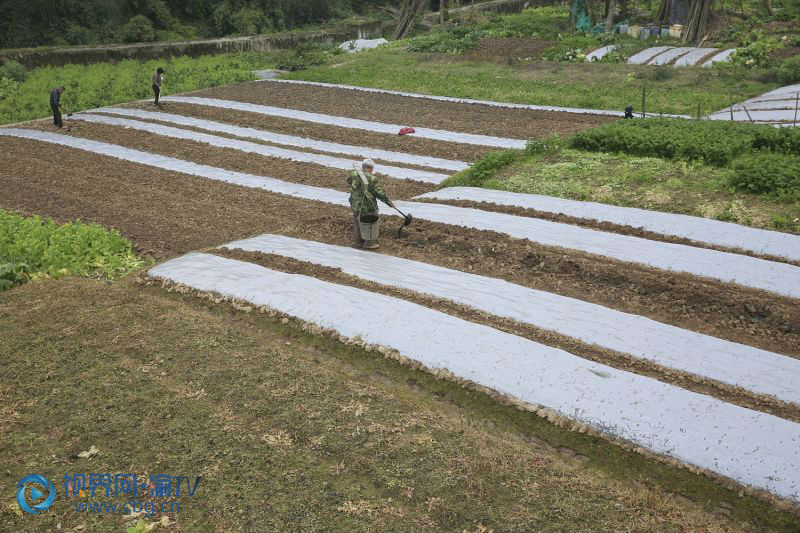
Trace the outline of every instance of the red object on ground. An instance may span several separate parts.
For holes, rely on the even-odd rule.
[[[411,127],[404,127],[399,131],[399,135],[403,136],[404,135],[411,134],[415,133],[415,129]]]

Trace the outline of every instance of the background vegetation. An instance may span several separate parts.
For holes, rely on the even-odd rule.
[[[278,30],[291,29],[368,11],[387,1],[373,0],[95,0],[3,0],[0,4],[0,48],[93,44],[117,42],[133,42],[202,37],[217,37],[235,34],[255,34]]]

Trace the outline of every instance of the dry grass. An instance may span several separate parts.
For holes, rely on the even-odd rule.
[[[17,480],[35,471],[57,483],[66,472],[141,472],[204,476],[193,498],[183,498],[169,530],[426,530],[469,531],[542,530],[646,531],[797,530],[798,521],[748,497],[739,497],[704,478],[654,462],[591,437],[561,430],[536,417],[500,405],[485,397],[327,338],[313,337],[278,321],[123,281],[112,285],[94,281],[70,279],[29,284],[4,293],[0,305],[2,378],[1,494],[13,495]],[[7,496],[0,507],[0,531],[75,529],[120,530],[120,517],[77,514],[62,494],[42,517],[17,515]],[[723,499],[735,504],[730,519],[713,511]],[[76,454],[95,445],[101,452],[91,459],[78,459]],[[672,491],[685,493],[699,503],[677,501]]]

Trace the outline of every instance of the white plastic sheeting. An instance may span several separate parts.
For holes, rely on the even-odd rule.
[[[653,60],[656,56],[674,48],[670,46],[662,46],[658,47],[654,47],[645,49],[630,57],[627,64],[636,65],[641,65],[646,64]]]
[[[327,167],[345,170],[352,170],[355,160],[339,158],[327,155],[290,150],[273,146],[260,144],[201,133],[194,131],[145,122],[103,115],[83,114],[75,114],[72,119],[95,123],[124,127],[169,137],[205,143],[216,147],[227,148],[268,157],[272,157],[306,163],[312,163]],[[413,169],[376,164],[375,169],[376,173],[399,179],[405,179],[437,184],[442,182],[449,175]]]
[[[569,353],[438,312],[410,302],[304,276],[273,271],[256,265],[206,254],[190,254],[150,269],[150,275],[270,308],[336,332],[348,338],[359,337],[368,343],[389,347],[431,369],[447,369],[455,375],[535,405],[545,406],[563,415],[653,451],[714,472],[744,484],[766,489],[784,498],[800,501],[800,425],[769,414],[750,410],[648,378],[579,358]]]
[[[356,129],[395,135],[405,126],[323,114],[234,101],[209,98],[177,96],[163,97],[161,101],[169,101],[197,105],[203,105],[299,120],[345,128]],[[505,138],[424,128],[415,128],[414,136],[436,140],[465,144],[506,148],[524,149],[526,145],[526,140]]]
[[[339,48],[347,52],[358,52],[367,49],[373,49],[389,42],[383,38],[379,38],[377,39],[357,39],[350,41],[346,41],[339,45]]]
[[[320,82],[315,82],[296,80],[279,79],[274,80],[264,80],[269,82],[316,86],[323,87],[342,89],[381,94],[387,94],[406,97],[455,103],[461,103],[483,105],[494,107],[540,111],[551,111],[581,114],[595,114],[611,116],[624,116],[624,112],[619,111],[578,108],[524,104],[520,104],[483,100],[411,93],[393,90]]]
[[[498,316],[508,318],[645,360],[762,394],[770,395],[787,402],[800,403],[800,360],[682,329],[639,316],[621,312],[598,305],[517,285],[500,279],[486,277],[392,256],[276,235],[267,234],[252,238],[233,242],[222,247],[279,255],[340,270],[345,273],[368,281],[414,291],[449,300]]]
[[[690,52],[680,58],[675,62],[675,66],[678,67],[695,66],[700,61],[710,54],[713,53],[719,49],[713,48],[692,48]]]
[[[691,216],[609,205],[600,203],[578,201],[538,195],[468,187],[450,187],[420,195],[418,198],[441,200],[464,200],[525,208],[546,212],[640,228],[659,234],[685,238],[704,243],[746,250],[758,253],[800,261],[800,236],[748,227],[726,222]]]
[[[609,53],[617,48],[617,45],[607,45],[593,51],[589,53],[586,57],[586,61],[589,62],[598,61],[604,57]]]
[[[767,123],[778,122],[792,122],[795,117],[795,113],[794,109],[762,110],[752,110],[745,104],[747,111],[742,110],[733,112],[733,120],[746,122],[750,120]],[[707,117],[712,120],[731,120],[730,111],[718,112]],[[798,113],[797,118],[800,119],[800,113]]]
[[[664,270],[682,272],[765,290],[796,298],[800,297],[800,267],[741,255],[677,244],[653,241],[637,237],[621,235],[538,219],[439,204],[407,202],[395,202],[401,210],[412,212],[415,218],[489,231],[494,231],[545,245],[578,250],[627,262],[642,264]]]
[[[138,109],[116,108],[110,107],[91,110],[87,113],[104,113],[165,122],[246,138],[255,139],[276,144],[305,148],[326,152],[350,155],[361,158],[365,157],[404,164],[416,165],[453,171],[462,171],[469,167],[468,163],[460,161],[444,159],[358,146],[347,145],[297,136],[282,134],[269,131],[168,113],[147,111]]]
[[[395,202],[400,209],[411,211],[417,219],[501,233],[546,245],[578,250],[624,261],[642,264],[665,270],[678,271],[761,289],[792,297],[800,297],[800,267],[733,254],[615,234],[537,219],[445,205],[414,202]],[[21,137],[73,147],[130,161],[249,187],[259,188],[295,197],[341,205],[349,205],[347,193],[226,170],[125,148],[120,146],[46,132],[0,127],[0,135]]]
[[[711,67],[713,64],[718,63],[729,62],[735,53],[737,49],[728,49],[722,51],[714,56],[701,65],[704,67]]]
[[[0,128],[0,136],[10,136],[29,139],[78,149],[122,160],[195,176],[211,179],[242,186],[261,189],[290,196],[340,205],[349,207],[348,194],[329,189],[288,182],[272,178],[236,172],[127,148],[112,144],[50,132],[12,128]]]
[[[666,65],[696,49],[693,47],[680,47],[678,48],[673,48],[663,53],[658,55],[647,64],[651,65]]]

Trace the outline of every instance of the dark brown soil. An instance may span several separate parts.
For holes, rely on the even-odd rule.
[[[4,138],[0,161],[0,178],[5,186],[0,206],[64,220],[79,219],[117,228],[135,243],[139,250],[158,259],[225,243],[235,239],[268,232],[341,245],[352,243],[352,223],[348,209],[320,203],[306,201],[111,159],[68,148],[58,148],[33,141]],[[800,308],[797,301],[763,292],[698,279],[694,277],[652,269],[569,250],[548,247],[494,233],[416,220],[401,240],[391,228],[401,225],[399,217],[385,219],[381,252],[465,271],[502,278],[514,283],[577,298],[648,317],[680,327],[794,356],[800,356]]]
[[[778,61],[790,58],[795,56],[800,55],[800,47],[787,47],[779,49],[772,51],[769,55],[770,59],[774,61]]]
[[[424,127],[523,139],[540,138],[553,134],[566,135],[613,120],[611,117],[560,112],[508,109],[478,104],[461,104],[344,89],[281,83],[264,81],[211,89],[197,92],[192,95],[218,98],[283,107],[340,116],[418,127]]]
[[[280,118],[251,113],[204,106],[166,102],[163,109],[164,112],[211,120],[287,134],[301,136],[319,140],[359,146],[378,148],[388,150],[470,162],[481,158],[495,149],[485,147],[445,142],[421,138],[410,135],[403,136],[369,132],[362,130],[338,128],[304,121]],[[157,110],[154,106],[142,103],[136,103],[119,107],[135,107],[151,111]]]
[[[556,347],[581,357],[620,369],[651,377],[660,381],[673,384],[700,394],[710,395],[744,407],[766,411],[800,423],[800,406],[777,401],[773,398],[755,395],[751,392],[664,367],[657,364],[614,351],[587,344],[572,338],[526,324],[493,315],[443,299],[430,296],[417,292],[371,282],[344,273],[338,269],[326,267],[281,256],[240,250],[216,249],[214,254],[256,264],[275,270],[305,275],[342,285],[347,285],[413,302],[432,309],[473,322],[478,323],[550,346]]]
[[[464,54],[463,58],[472,59],[507,59],[516,60],[537,59],[543,51],[557,44],[555,41],[550,41],[527,37],[511,38],[487,37],[480,40],[479,46],[477,50]]]
[[[205,164],[234,171],[281,179],[288,181],[343,191],[350,191],[346,181],[349,171],[331,168],[309,163],[304,163],[243,152],[233,149],[214,147],[204,143],[172,138],[133,129],[122,129],[117,126],[81,122],[77,122],[68,133],[73,136],[111,143],[147,152]],[[433,189],[435,185],[412,181],[381,177],[381,182],[390,198],[406,199]],[[52,130],[52,126],[46,123],[33,124],[32,129]]]

